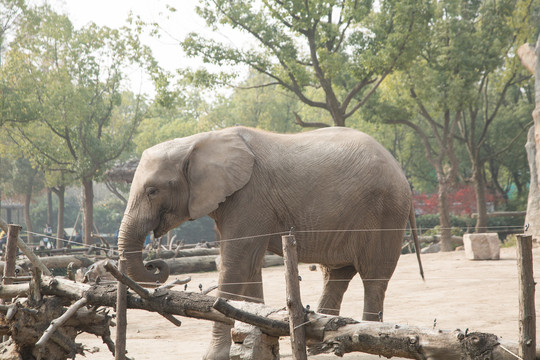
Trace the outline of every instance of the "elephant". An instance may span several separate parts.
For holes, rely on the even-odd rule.
[[[371,136],[351,128],[331,127],[294,134],[279,134],[241,126],[236,126],[167,141],[146,149],[135,172],[126,209],[119,231],[119,251],[126,260],[127,274],[139,282],[164,282],[169,273],[163,263],[143,264],[141,252],[145,237],[151,230],[157,238],[184,222],[208,215],[214,219],[220,238],[219,242],[221,261],[218,283],[219,296],[229,299],[263,302],[261,265],[266,250],[283,256],[281,236],[294,227],[299,262],[320,264],[323,276],[323,290],[318,306],[318,312],[338,315],[342,299],[351,279],[358,273],[364,286],[363,320],[381,321],[386,288],[400,257],[405,228],[409,220],[415,245],[419,250],[411,188],[399,164],[389,152]],[[228,359],[231,341],[230,326],[215,322],[213,326],[211,343],[205,359]],[[423,277],[421,261],[417,250],[420,271]]]

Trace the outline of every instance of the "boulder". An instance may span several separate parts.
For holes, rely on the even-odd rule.
[[[463,237],[464,248],[467,259],[474,260],[498,260],[500,257],[500,242],[497,233],[479,233],[475,234],[465,234]]]

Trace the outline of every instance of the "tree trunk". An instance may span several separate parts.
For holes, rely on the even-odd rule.
[[[444,180],[440,180],[442,176],[439,177],[438,198],[438,208],[440,220],[441,232],[441,236],[440,247],[441,251],[452,251],[451,238],[451,227],[449,207],[449,198],[448,200],[449,187],[448,183]]]
[[[527,210],[525,221],[527,229],[526,234],[531,235],[537,242],[540,238],[540,187],[539,189],[540,180],[538,171],[540,167],[540,154],[537,150],[540,145],[540,61],[537,60],[540,58],[540,34],[535,48],[528,44],[522,45],[518,50],[518,54],[523,65],[531,72],[535,75],[535,108],[532,114],[534,124],[531,128],[528,135],[528,140],[525,146],[526,147],[530,170],[530,183]]]
[[[33,229],[31,221],[30,210],[31,197],[32,193],[26,193],[25,196],[24,212],[25,222],[27,230],[27,243],[32,243],[33,239],[32,232],[33,234]]]
[[[82,179],[83,192],[82,190],[83,206],[83,243],[86,245],[92,245],[93,243],[91,236],[93,225],[93,183],[91,178],[86,177]]]
[[[52,192],[51,188],[47,187],[46,189],[47,193],[47,224],[50,224],[48,225],[53,226],[53,215],[52,196]]]
[[[473,165],[473,176],[475,193],[476,197],[476,201],[478,217],[476,222],[475,233],[483,233],[487,232],[487,209],[486,202],[484,177],[483,177],[481,164],[477,160]]]
[[[58,212],[57,225],[58,223],[57,230],[57,235],[56,248],[64,248],[64,242],[63,240],[64,236],[64,221],[65,199],[65,186],[58,186],[58,188],[55,192],[58,198]]]

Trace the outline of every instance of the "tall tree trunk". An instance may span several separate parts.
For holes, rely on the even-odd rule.
[[[83,190],[82,192],[83,204],[83,243],[86,245],[92,245],[93,243],[91,236],[93,225],[93,183],[91,178],[86,177],[82,179]]]
[[[473,165],[473,176],[475,193],[476,197],[476,201],[478,217],[476,222],[475,233],[483,233],[487,231],[487,216],[486,195],[485,197],[486,188],[482,171],[482,165],[476,160]]]
[[[27,243],[30,243],[29,244],[33,242],[33,230],[30,213],[30,206],[32,194],[30,193],[25,194],[24,212],[25,222],[27,230]]]
[[[540,190],[539,185],[538,170],[536,166],[536,158],[538,157],[536,149],[535,136],[535,126],[533,125],[529,130],[527,142],[525,146],[530,170],[530,182],[527,209],[525,220],[525,224],[528,224],[527,234],[531,234],[536,240],[540,239]]]
[[[58,199],[58,204],[57,233],[56,248],[63,248],[64,244],[63,237],[65,228],[64,227],[64,221],[65,199],[65,186],[61,186],[57,186],[59,187],[54,191]]]
[[[439,175],[438,196],[438,208],[440,220],[441,232],[440,251],[452,251],[451,238],[451,226],[448,195],[450,190],[448,182],[443,179],[444,175]]]
[[[47,187],[46,189],[47,193],[47,223],[51,226],[53,226],[53,216],[52,197],[52,192],[51,188]]]
[[[531,234],[536,241],[540,240],[540,180],[538,171],[540,168],[540,153],[538,149],[540,146],[540,56],[540,34],[535,48],[528,44],[522,45],[518,50],[518,54],[524,66],[535,75],[535,108],[532,114],[534,125],[530,130],[528,136],[528,140],[525,146],[527,151],[531,177],[530,182],[527,211],[525,222],[528,226],[527,234]]]

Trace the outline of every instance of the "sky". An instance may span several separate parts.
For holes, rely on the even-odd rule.
[[[95,23],[100,26],[105,26],[113,28],[118,28],[127,24],[126,20],[131,12],[135,15],[139,15],[146,22],[157,22],[164,31],[160,39],[147,36],[143,37],[142,41],[152,48],[153,53],[163,68],[171,71],[180,68],[190,67],[197,68],[203,66],[200,60],[187,58],[183,53],[178,42],[191,32],[203,34],[232,45],[241,46],[246,42],[246,38],[238,34],[224,31],[213,33],[206,27],[205,21],[196,14],[195,10],[198,0],[183,0],[179,1],[165,0],[60,0],[48,0],[48,2],[56,11],[67,14],[75,27],[79,28],[91,22]],[[138,92],[139,87],[143,93],[153,94],[153,87],[148,79],[141,79],[140,74],[130,74],[132,91]],[[177,11],[172,13],[167,10],[168,4],[175,7]]]

